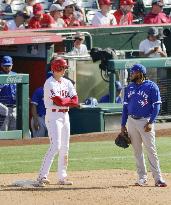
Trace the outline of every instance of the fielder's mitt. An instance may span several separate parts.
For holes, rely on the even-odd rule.
[[[115,140],[115,144],[120,147],[124,148],[128,148],[131,143],[131,141],[129,137],[127,132],[123,133],[119,133],[119,134]]]

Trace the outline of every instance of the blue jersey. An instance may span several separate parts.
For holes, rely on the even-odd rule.
[[[124,101],[124,106],[127,106],[128,115],[133,115],[138,117],[142,117],[147,118],[145,117],[150,117],[153,111],[154,104],[160,104],[161,102],[160,92],[158,86],[153,82],[149,80],[145,80],[142,84],[130,83],[125,90]]]
[[[40,117],[45,116],[46,112],[45,106],[44,103],[44,92],[43,87],[40,87],[36,89],[33,94],[32,97],[31,103],[35,104],[37,107],[37,112]]]
[[[0,84],[0,102],[5,105],[15,105],[16,103],[16,84]],[[8,75],[13,75],[17,73],[14,72],[10,71]],[[0,74],[5,74],[5,73],[1,71]]]
[[[99,101],[99,103],[109,103],[109,94],[106,95],[101,97]],[[115,103],[122,103],[122,98],[119,96],[117,96],[115,100]]]

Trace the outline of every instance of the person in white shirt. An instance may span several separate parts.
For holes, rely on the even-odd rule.
[[[63,14],[63,10],[62,6],[59,5],[61,4],[52,4],[50,7],[49,11],[51,16],[54,18],[55,22],[54,27],[67,27],[67,26],[63,19],[62,20]]]
[[[98,11],[94,16],[92,20],[92,24],[93,26],[108,25],[116,25],[117,23],[115,18],[114,15],[110,14],[109,12],[111,8],[111,4],[110,0],[99,0],[99,3],[101,11]]]
[[[148,31],[148,34],[146,39],[140,42],[139,49],[139,53],[140,57],[151,58],[156,58],[167,57],[166,49],[164,43],[160,40],[159,39],[159,31],[157,27],[150,27]],[[157,68],[152,68],[154,69],[148,69],[147,71],[147,75],[149,79],[153,79],[157,84],[156,80],[157,78]]]
[[[33,13],[33,6],[36,2],[36,0],[27,0],[26,3],[26,5],[23,10],[24,10],[24,11],[28,16],[33,17],[34,16]]]
[[[8,30],[14,30],[21,29],[25,29],[25,26],[26,20],[30,17],[28,16],[24,13],[22,11],[18,11],[14,16],[14,19],[7,21],[6,24],[8,28]]]
[[[167,57],[166,49],[164,44],[162,43],[161,45],[161,41],[157,38],[159,37],[159,32],[157,27],[150,27],[148,31],[148,34],[147,39],[144,40],[140,42],[139,49],[139,53],[140,57],[152,57],[150,58],[157,57]]]
[[[72,55],[88,55],[88,53],[87,46],[84,44],[83,43],[85,39],[84,35],[78,32],[77,32],[74,38],[74,46],[72,51],[71,52]]]

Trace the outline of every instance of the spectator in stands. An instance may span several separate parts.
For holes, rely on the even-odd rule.
[[[71,0],[66,0],[63,5],[64,9],[64,13],[63,18],[65,22],[68,27],[71,26],[79,26],[84,25],[83,15],[79,12],[77,11],[76,13],[75,8],[75,3]]]
[[[12,4],[14,0],[4,0],[5,7],[4,12],[8,13],[12,13]]]
[[[1,20],[0,18],[0,31],[7,31],[8,29],[7,24],[6,26],[6,21],[5,20]]]
[[[28,16],[24,13],[22,11],[18,11],[14,16],[14,19],[10,20],[9,19],[6,23],[8,30],[14,30],[21,29],[25,29],[25,25],[27,21],[29,18],[29,16]]]
[[[33,17],[33,6],[36,2],[36,0],[26,0],[26,5],[23,10],[24,10],[24,11],[28,16]]]
[[[0,84],[0,103],[2,103],[5,107],[6,105],[7,112],[8,114],[4,120],[4,124],[2,128],[1,126],[1,130],[3,129],[4,131],[11,130],[16,130],[16,93],[16,84]],[[1,70],[0,74],[13,75],[17,74],[14,72],[12,72],[13,62],[12,58],[9,56],[4,56],[2,59],[1,64],[2,72]]]
[[[83,43],[85,39],[85,36],[81,33],[77,32],[75,36],[74,37],[74,46],[72,51],[71,52],[72,55],[88,55],[88,53],[87,46],[84,44]]]
[[[28,28],[36,29],[41,28],[51,28],[53,27],[55,22],[53,18],[53,17],[48,14],[45,14],[44,11],[43,6],[39,3],[37,3],[33,5],[33,15],[34,15],[30,20],[28,24]]]
[[[62,7],[58,4],[52,4],[50,7],[49,11],[51,16],[52,16],[55,22],[54,25],[54,27],[67,27],[67,26],[64,21],[62,17],[63,17],[63,7]]]
[[[162,0],[152,0],[152,6],[151,10],[144,18],[144,24],[156,24],[169,23],[171,22],[171,18],[166,15],[163,11],[163,7],[164,5]]]
[[[116,19],[118,25],[129,25],[133,23],[133,15],[132,13],[135,2],[132,0],[120,0],[120,5],[119,9],[114,12],[114,15]]]
[[[61,7],[65,1],[66,0],[54,0],[53,3],[54,4],[60,4]]]
[[[141,57],[167,57],[166,49],[164,44],[162,43],[161,45],[161,41],[159,39],[159,31],[157,27],[150,27],[148,31],[147,39],[144,40],[140,42],[139,49],[139,53]]]
[[[111,4],[110,0],[99,0],[100,9],[102,9],[96,13],[95,14],[92,20],[92,24],[93,26],[108,25],[116,25],[117,23],[115,17],[111,14],[109,12],[111,9]]]
[[[121,98],[122,92],[122,86],[120,82],[121,81],[115,81],[116,96],[115,103],[122,103],[122,96]],[[99,103],[109,103],[110,102],[109,99],[109,94],[102,96],[99,101]]]

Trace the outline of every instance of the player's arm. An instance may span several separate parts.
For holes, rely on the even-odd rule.
[[[79,105],[78,102],[78,96],[76,95],[72,97],[71,100],[66,106],[73,107],[77,107]]]
[[[55,96],[51,97],[51,98],[56,105],[59,106],[69,106],[67,105],[71,102],[71,98],[70,97],[64,98],[59,97],[61,96]]]
[[[33,118],[34,124],[35,131],[36,130],[40,129],[39,128],[39,124],[37,110],[37,105],[33,103],[32,102],[31,109],[31,113]]]
[[[127,123],[128,115],[128,101],[127,96],[126,92],[127,94],[127,89],[125,89],[124,100],[122,113],[121,126],[121,132],[127,132],[126,123]]]
[[[128,117],[128,113],[127,104],[124,104],[123,107],[122,115],[121,126],[121,132],[127,132],[126,124],[127,122]]]
[[[58,106],[62,106],[77,107],[78,105],[78,96],[76,95],[77,96],[73,96],[71,99],[70,97],[64,98],[59,97],[61,96],[56,96],[51,98],[56,105]]]

